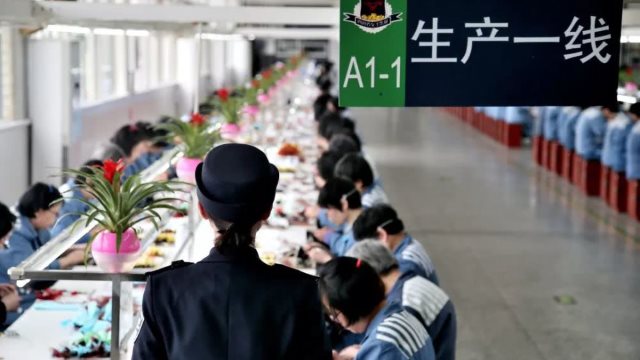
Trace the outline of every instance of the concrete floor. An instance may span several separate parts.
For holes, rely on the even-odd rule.
[[[530,149],[508,150],[438,109],[372,109],[352,110],[368,152],[375,160],[388,195],[413,235],[423,241],[435,263],[444,289],[451,295],[458,312],[458,360],[521,360],[536,359],[579,360],[640,359],[640,227],[625,216],[616,214],[597,199],[588,199],[561,179],[532,165]],[[554,300],[554,296],[573,296],[576,305],[563,305]]]

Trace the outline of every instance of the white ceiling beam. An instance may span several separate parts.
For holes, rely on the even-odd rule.
[[[255,24],[322,25],[337,26],[340,19],[338,7],[287,7],[223,6],[181,5],[140,5],[91,3],[39,1],[39,5],[49,12],[50,22],[61,21],[67,22],[72,21],[118,22],[141,23],[172,23],[225,22]]]
[[[632,9],[626,9],[623,11],[622,24],[623,27],[640,27],[640,9],[634,8],[630,8]]]

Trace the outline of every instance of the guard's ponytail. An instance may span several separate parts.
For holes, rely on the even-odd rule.
[[[223,223],[225,222],[213,220],[218,230],[218,235],[215,240],[215,246],[220,252],[231,251],[247,247],[252,246],[254,242],[254,238],[252,234],[252,229],[253,225],[246,225]]]

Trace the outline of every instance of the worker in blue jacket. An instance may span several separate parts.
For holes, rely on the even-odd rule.
[[[606,128],[606,120],[601,107],[590,107],[583,112],[578,119],[576,125],[576,151],[579,156],[588,161],[595,160],[600,160],[602,154],[602,150]]]
[[[529,108],[525,107],[505,107],[505,122],[508,124],[520,124],[522,127],[522,137],[530,137],[531,127],[533,123],[533,116]]]
[[[5,325],[7,322],[8,314],[14,313],[20,308],[21,298],[15,286],[8,283],[4,283],[0,282],[0,330],[3,330]],[[5,204],[0,203],[0,249],[4,249],[5,245],[16,221],[16,217]]]
[[[64,194],[65,198],[60,209],[58,219],[50,232],[52,239],[60,234],[79,219],[81,214],[90,210],[88,205],[76,199],[83,199],[86,201],[90,201],[94,198],[92,194],[83,188],[80,184],[85,180],[80,176],[71,179],[67,182],[68,194]],[[80,171],[84,173],[90,173],[93,168],[102,166],[103,162],[99,160],[89,160],[81,167]],[[86,243],[91,235],[88,234],[77,243]]]
[[[633,125],[627,138],[626,145],[626,177],[630,180],[640,180],[640,120],[640,103],[631,105],[628,114]]]
[[[368,209],[365,209],[355,222],[353,226],[353,233],[356,241],[360,241],[370,239],[378,239],[392,252],[398,261],[401,271],[405,272],[410,270],[428,279],[434,283],[439,284],[438,277],[431,259],[422,245],[414,239],[405,231],[404,224],[398,216],[397,212],[390,206],[385,204],[380,204]]]
[[[362,343],[345,349],[339,354],[334,354],[334,359],[379,360],[436,360],[432,341],[424,325],[414,313],[402,307],[402,303],[387,301],[385,293],[385,287],[377,272],[363,260],[347,257],[338,257],[323,266],[320,270],[320,291],[325,310],[332,320],[351,332],[365,334]]]
[[[548,141],[558,141],[558,134],[559,120],[561,112],[561,107],[555,106],[550,106],[552,107],[547,107],[544,113],[545,118],[544,119],[543,134],[544,138]]]
[[[570,151],[574,151],[575,147],[575,129],[577,121],[581,113],[581,109],[578,107],[563,107],[560,116],[558,131],[558,137],[560,142],[564,148]]]
[[[347,256],[363,260],[373,267],[379,274],[384,284],[388,302],[397,302],[417,316],[425,327],[433,342],[437,360],[454,360],[457,328],[455,310],[453,304],[446,293],[432,282],[410,270],[405,272],[401,272],[397,261],[393,255],[379,240],[365,240],[357,243],[348,251]]]
[[[206,258],[195,264],[175,263],[170,267],[149,274],[142,303],[143,321],[139,324],[133,352],[133,360],[189,359],[236,360],[299,359],[317,360],[332,359],[324,325],[324,319],[316,278],[280,265],[269,266],[261,261],[255,248],[255,235],[271,212],[279,177],[278,169],[269,162],[265,154],[253,146],[241,144],[225,144],[213,148],[196,170],[195,174],[200,214],[217,233],[214,247]]]
[[[632,123],[630,119],[623,111],[616,113],[612,120],[608,121],[607,126],[607,131],[603,148],[602,163],[618,173],[624,173],[626,165],[626,143],[629,132],[631,131]]]

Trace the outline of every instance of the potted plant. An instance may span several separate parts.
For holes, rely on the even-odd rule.
[[[212,131],[206,119],[200,113],[194,113],[191,117],[190,121],[186,122],[179,119],[174,119],[164,124],[158,125],[159,128],[165,130],[169,133],[169,137],[183,146],[183,156],[176,165],[176,171],[178,176],[181,180],[193,183],[195,182],[195,169],[207,153],[218,139],[218,134]]]
[[[260,82],[254,78],[251,83],[247,85],[244,96],[245,98],[245,105],[243,111],[245,113],[252,117],[257,115],[259,111],[259,107],[258,94],[260,86]]]
[[[238,134],[240,130],[238,123],[240,119],[240,113],[244,102],[242,97],[230,93],[226,88],[217,90],[215,99],[216,107],[221,113],[226,123],[221,128],[221,134],[231,136]]]
[[[129,177],[122,183],[122,177],[124,166],[122,161],[115,162],[107,159],[102,167],[92,168],[89,173],[76,170],[68,170],[69,175],[76,176],[78,184],[91,194],[94,200],[90,202],[82,197],[74,198],[90,207],[87,212],[78,214],[87,226],[95,221],[98,225],[99,231],[93,233],[86,246],[87,255],[90,250],[97,265],[105,271],[114,273],[130,271],[134,266],[140,251],[140,242],[134,227],[144,221],[150,221],[157,229],[161,216],[157,210],[166,209],[180,211],[173,203],[183,200],[166,195],[178,191],[184,191],[177,188],[178,182],[170,181],[154,181],[143,183],[138,174]]]
[[[257,99],[261,104],[265,104],[269,102],[270,99],[269,90],[273,84],[272,81],[272,71],[268,69],[264,71],[257,77],[260,82],[260,90]]]

